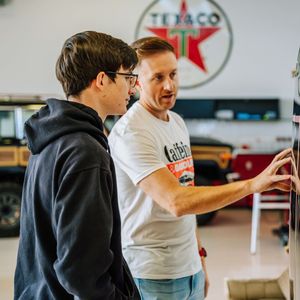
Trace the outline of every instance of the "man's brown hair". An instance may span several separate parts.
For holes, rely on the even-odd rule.
[[[132,70],[134,69],[137,63],[137,56],[135,52],[131,47],[121,40],[100,32],[90,31],[85,31],[74,35],[65,41],[59,57],[56,64],[56,75],[62,86],[67,98],[71,95],[78,96],[81,92],[83,90],[89,86],[91,82],[95,79],[100,71],[107,71],[116,72],[121,67]],[[112,74],[106,74],[114,81],[116,75]]]
[[[157,37],[146,37],[137,40],[131,44],[131,46],[136,52],[138,56],[139,60],[139,62],[144,58],[155,54],[167,51],[173,52],[175,55],[175,51],[173,46],[165,40],[161,38]]]

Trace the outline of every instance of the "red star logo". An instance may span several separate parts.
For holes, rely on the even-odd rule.
[[[180,12],[180,23],[174,27],[147,27],[147,29],[156,35],[168,41],[175,49],[175,53],[177,58],[184,57],[188,58],[190,61],[200,68],[203,72],[207,73],[207,69],[205,63],[205,59],[202,54],[200,48],[199,50],[199,45],[205,41],[214,34],[221,28],[219,27],[206,26],[198,27],[194,27],[188,23],[187,18],[187,8],[186,1],[182,0]]]

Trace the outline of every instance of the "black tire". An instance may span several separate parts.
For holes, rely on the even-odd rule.
[[[196,219],[198,227],[199,226],[203,226],[209,224],[211,221],[215,216],[217,212],[218,211],[213,211],[208,213],[196,215]],[[203,177],[195,175],[195,185],[198,186],[210,186],[212,185],[210,181],[207,179]]]
[[[22,186],[16,183],[7,182],[3,183],[0,183],[0,237],[11,237],[19,235],[20,223],[21,201],[22,190]]]

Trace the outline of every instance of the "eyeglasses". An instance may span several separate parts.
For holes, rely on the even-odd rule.
[[[120,75],[125,76],[125,78],[128,82],[129,80],[130,87],[133,88],[135,87],[137,82],[138,76],[138,74],[128,73],[117,72],[109,71],[105,71],[105,73],[109,74]]]

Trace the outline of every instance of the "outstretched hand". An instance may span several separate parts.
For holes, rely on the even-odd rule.
[[[278,170],[283,166],[291,162],[291,155],[293,149],[289,148],[284,150],[275,156],[271,163],[258,175],[251,180],[251,188],[253,193],[258,192],[262,192],[274,189],[278,189],[286,192],[290,192],[290,184],[286,181],[291,179],[291,174],[277,174]]]
[[[292,161],[291,159],[292,173],[293,175],[291,177],[292,187],[293,191],[297,193],[298,195],[300,192],[300,182],[299,175],[297,170],[296,163],[293,151],[292,154]]]

